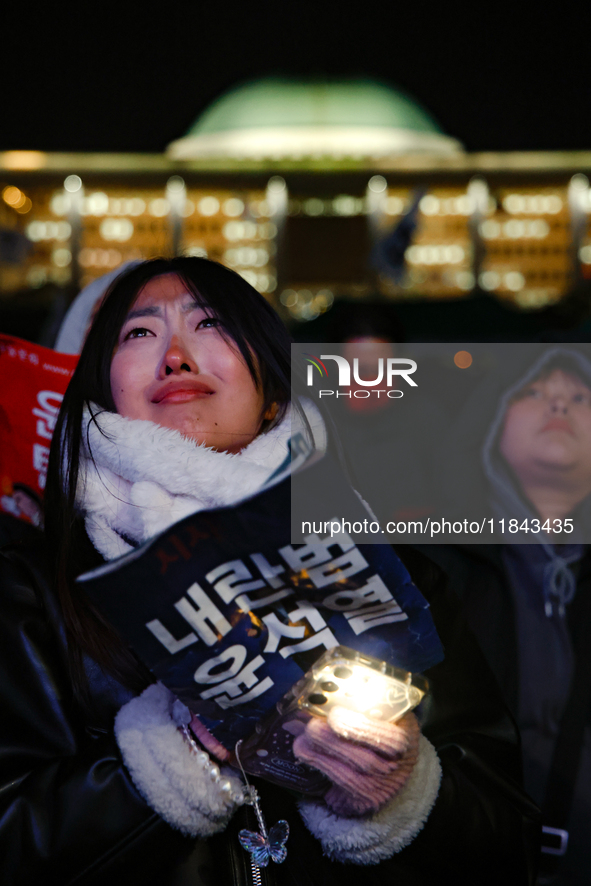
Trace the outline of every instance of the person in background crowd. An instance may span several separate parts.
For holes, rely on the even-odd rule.
[[[588,662],[591,639],[591,550],[584,532],[591,524],[591,362],[581,350],[557,347],[547,350],[508,385],[500,369],[473,394],[448,441],[445,462],[459,464],[458,473],[447,477],[448,489],[458,515],[469,516],[477,499],[488,499],[490,515],[507,530],[500,544],[421,545],[417,547],[443,568],[462,599],[464,611],[500,684],[521,731],[526,789],[543,810],[542,883],[583,886],[591,882],[591,855],[587,847],[591,822],[591,669]],[[519,539],[533,543],[514,543],[517,536],[508,531],[509,521],[524,528]],[[480,448],[480,459],[471,459]]]
[[[326,401],[340,434],[356,488],[370,504],[384,525],[390,520],[407,519],[428,515],[435,510],[438,485],[436,455],[434,448],[440,428],[446,424],[445,410],[439,404],[423,396],[415,398],[412,391],[402,391],[403,396],[393,399],[352,382],[350,390],[341,390],[337,402]],[[387,358],[403,356],[404,329],[391,305],[383,302],[350,302],[334,307],[334,316],[327,318],[326,333],[329,341],[338,342],[343,356],[348,359],[350,367],[357,358],[360,379],[370,380],[376,377],[376,368],[381,358],[386,366]],[[424,364],[421,360],[415,376],[420,386]],[[386,471],[376,467],[387,465]]]

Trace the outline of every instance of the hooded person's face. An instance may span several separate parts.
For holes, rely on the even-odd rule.
[[[500,440],[500,451],[522,485],[542,482],[559,488],[574,489],[580,486],[584,496],[587,492],[587,487],[591,482],[591,390],[579,377],[561,369],[555,369],[550,374],[527,385],[507,410]]]

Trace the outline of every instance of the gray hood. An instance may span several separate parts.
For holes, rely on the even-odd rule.
[[[499,451],[499,439],[507,409],[514,395],[543,372],[544,368],[557,361],[572,366],[591,389],[591,360],[575,349],[555,347],[542,354],[520,378],[503,394],[483,445],[482,461],[489,488],[491,510],[497,519],[504,518],[508,526],[508,519],[530,520],[536,516],[531,504],[523,497],[511,472]],[[583,553],[582,535],[565,544],[562,536],[560,546],[552,545],[547,535],[540,533],[533,537],[530,532],[527,545],[515,545],[522,548],[522,574],[529,573],[543,589],[546,616],[552,616],[555,604],[560,615],[564,616],[566,604],[571,601],[575,591],[575,579],[569,565],[580,559]],[[591,528],[591,495],[576,508],[575,523]],[[506,532],[504,538],[510,544],[524,539]]]
[[[499,438],[507,409],[514,395],[526,385],[540,375],[547,366],[558,361],[571,365],[591,389],[591,360],[575,349],[557,347],[546,350],[504,393],[499,401],[496,413],[487,433],[482,451],[482,461],[490,492],[490,501],[498,516],[511,517],[519,519],[530,519],[535,516],[531,506],[520,493],[505,461],[501,455],[498,446]],[[591,503],[586,500],[577,508],[577,512],[584,508],[586,517],[591,520]]]

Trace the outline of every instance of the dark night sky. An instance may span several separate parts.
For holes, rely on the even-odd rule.
[[[375,76],[402,87],[425,106],[448,133],[460,139],[468,150],[528,150],[591,149],[591,14],[568,2],[546,5],[523,3],[486,5],[482,0],[472,6],[449,3],[362,1],[356,11],[348,4],[315,0],[227,3],[162,4],[160,17],[147,5],[120,3],[93,4],[51,4],[41,8],[26,3],[5,12],[0,61],[2,91],[0,149],[39,149],[51,151],[162,151],[170,141],[180,136],[212,99],[238,81],[272,73]]]

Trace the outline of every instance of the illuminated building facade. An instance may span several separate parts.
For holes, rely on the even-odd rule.
[[[339,295],[363,296],[377,291],[394,300],[464,298],[477,287],[526,310],[557,302],[582,277],[591,276],[590,189],[591,153],[466,154],[457,141],[442,133],[426,112],[393,88],[368,80],[320,82],[268,79],[238,87],[206,109],[187,136],[172,143],[165,155],[62,155],[20,150],[0,154],[0,230],[0,294],[54,284],[73,290],[129,259],[181,253],[207,256],[236,269],[291,319],[308,320],[327,310]]]

